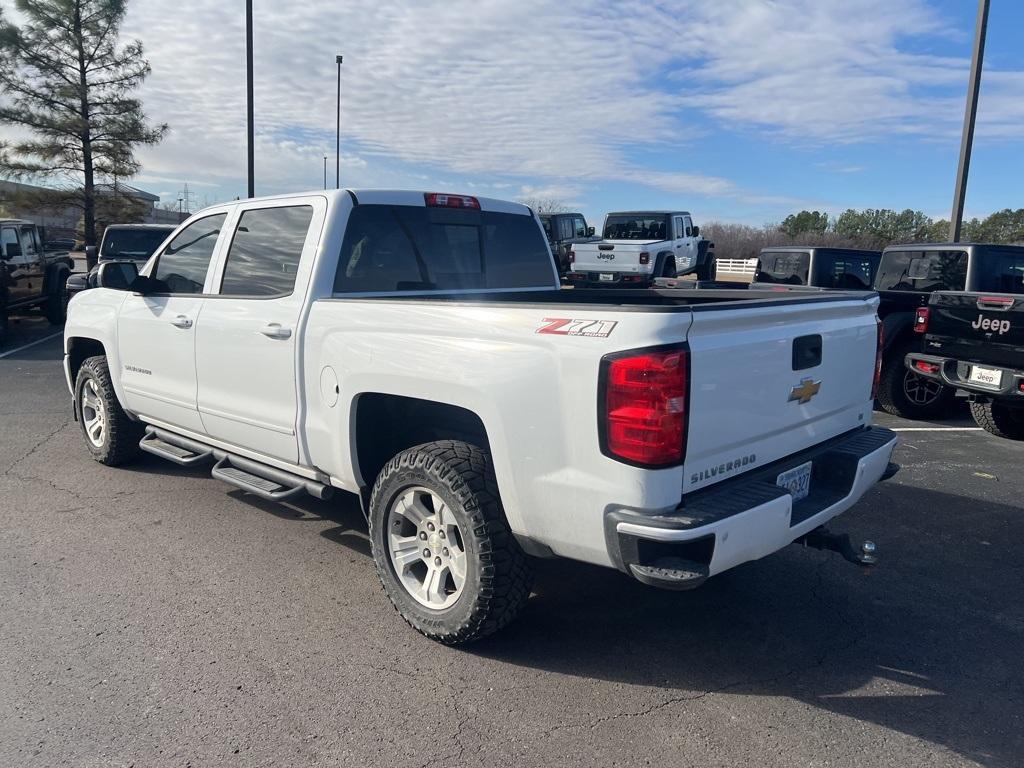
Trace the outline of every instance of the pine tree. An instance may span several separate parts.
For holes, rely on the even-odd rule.
[[[0,173],[18,179],[46,179],[82,208],[85,244],[96,245],[97,186],[105,179],[123,180],[137,173],[140,167],[134,156],[134,146],[159,143],[168,126],[150,127],[139,100],[132,95],[151,70],[138,39],[119,47],[118,34],[125,12],[125,0],[17,0],[16,6],[25,22],[19,26],[4,18],[0,8],[0,125],[15,126],[30,137],[0,146]]]

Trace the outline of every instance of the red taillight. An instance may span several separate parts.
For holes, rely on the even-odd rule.
[[[876,318],[877,332],[877,341],[875,366],[873,380],[871,391],[871,399],[875,401],[880,385],[883,359],[884,337],[884,328],[880,320]]]
[[[575,255],[574,251],[571,250],[567,252],[567,259],[569,264],[575,263]]]
[[[914,368],[924,373],[931,374],[937,374],[941,367],[937,364],[922,360],[913,360],[913,366]]]
[[[623,282],[641,282],[646,278],[642,275],[625,275],[621,278]]]
[[[425,193],[424,196],[426,206],[433,207],[462,208],[480,210],[480,204],[477,198],[469,196],[438,193]]]
[[[567,278],[571,281],[580,281],[585,279],[586,275],[582,273],[575,272],[571,272],[567,274]]]
[[[915,314],[913,330],[918,333],[926,333],[927,331],[930,318],[930,308],[918,308]]]
[[[1014,298],[1005,296],[982,296],[977,301],[978,308],[999,308],[1003,309],[1012,307],[1015,301]]]
[[[1024,393],[1024,381],[1021,381],[1018,386],[1018,388],[1020,392]]]
[[[688,351],[681,348],[665,350],[618,354],[606,357],[602,362],[604,381],[602,420],[603,434],[602,447],[606,455],[645,467],[664,467],[680,463],[685,455]]]
[[[641,252],[639,255],[639,265],[646,265],[650,263],[650,256],[649,252]]]

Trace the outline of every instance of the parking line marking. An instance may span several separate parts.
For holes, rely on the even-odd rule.
[[[58,331],[58,332],[8,351],[0,354],[0,359],[7,357],[21,351],[58,337],[63,335],[64,331]]]
[[[892,428],[892,431],[899,432],[957,432],[984,431],[979,427],[940,427],[938,428]]]

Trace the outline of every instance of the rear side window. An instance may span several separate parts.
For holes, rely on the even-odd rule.
[[[553,265],[547,245],[533,217],[518,214],[410,206],[368,205],[357,205],[350,214],[334,283],[334,293],[550,287],[554,279]]]
[[[560,235],[561,239],[566,240],[572,239],[574,235],[573,230],[572,220],[564,217],[560,219]]]
[[[755,277],[757,282],[797,285],[807,285],[808,281],[810,261],[810,254],[806,252],[780,252],[774,253],[762,254],[759,260],[758,272]]]
[[[967,266],[967,254],[963,251],[888,251],[883,253],[874,287],[879,290],[930,292],[935,291],[964,291],[966,286]]]
[[[826,253],[818,252],[815,262],[815,271],[820,281],[820,287],[844,290],[865,290],[871,287],[873,275],[872,274],[871,261],[857,256],[833,255]]]
[[[202,292],[210,261],[221,229],[227,215],[223,213],[202,218],[187,226],[171,241],[158,258],[153,277],[163,283],[163,292],[179,294],[197,294]]]
[[[292,292],[300,259],[313,213],[313,207],[304,205],[247,210],[242,213],[235,231],[228,254],[220,291],[221,295],[270,296],[284,296]]]
[[[1024,250],[996,249],[981,252],[980,256],[976,253],[977,262],[973,268],[974,280],[977,284],[971,288],[976,291],[1010,293],[1024,293]]]

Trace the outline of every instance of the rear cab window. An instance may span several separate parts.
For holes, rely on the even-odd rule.
[[[763,254],[759,257],[758,271],[755,277],[756,282],[794,285],[808,285],[810,262],[810,253],[805,251],[794,251],[792,252],[774,252]]]
[[[875,290],[924,292],[943,291],[964,291],[966,286],[968,259],[966,251],[958,250],[899,250],[884,252],[875,281]]]
[[[669,217],[659,214],[621,214],[609,215],[606,219],[602,238],[610,240],[648,240],[659,241],[668,239],[669,227]]]
[[[348,221],[334,282],[335,294],[423,291],[551,288],[555,275],[549,249],[534,219],[530,215],[478,210],[379,204],[360,204],[353,208]]]

